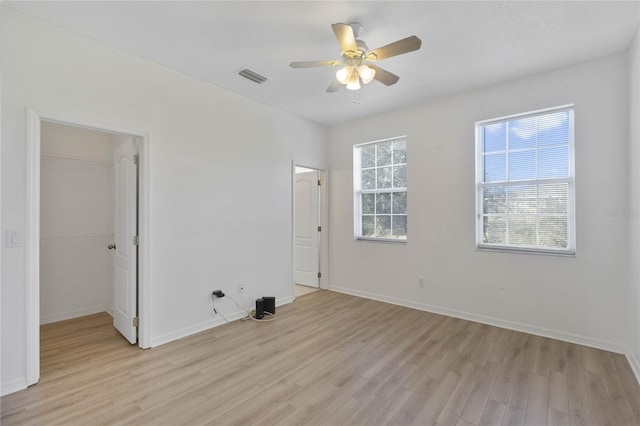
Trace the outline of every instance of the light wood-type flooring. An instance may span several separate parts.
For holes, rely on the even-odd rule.
[[[309,286],[296,284],[295,286],[294,293],[296,298],[300,297],[319,290],[318,288],[310,287]]]
[[[31,388],[2,398],[2,424],[64,425],[127,424],[172,425],[295,425],[475,425],[636,425],[640,419],[640,388],[624,356],[541,337],[327,291],[320,291],[298,298],[294,303],[278,308],[278,318],[272,322],[238,321],[152,349],[141,350],[126,343],[110,325],[111,319],[106,313],[42,326],[41,382]]]

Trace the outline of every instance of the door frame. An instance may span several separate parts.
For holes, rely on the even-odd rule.
[[[319,289],[324,290],[328,289],[329,285],[328,246],[329,225],[328,220],[328,174],[327,170],[297,162],[294,160],[291,164],[291,227],[292,231],[291,246],[291,287],[294,300],[295,300],[295,267],[296,263],[295,250],[296,231],[295,226],[295,191],[296,167],[302,167],[318,171],[322,184],[319,189],[319,221],[322,228],[319,238],[319,251],[320,255],[319,264],[319,268],[321,275],[319,282]]]
[[[138,337],[138,347],[143,348],[150,348],[151,313],[150,308],[151,291],[150,284],[150,234],[149,230],[150,184],[149,150],[150,134],[146,132],[116,128],[107,125],[83,122],[68,118],[38,112],[30,108],[27,111],[27,144],[26,157],[27,167],[25,240],[26,270],[26,296],[25,300],[26,332],[26,374],[27,386],[37,383],[40,377],[40,184],[41,122],[44,121],[105,132],[129,135],[138,138],[139,156],[138,200],[138,233],[140,241],[138,248],[138,314],[139,318]]]

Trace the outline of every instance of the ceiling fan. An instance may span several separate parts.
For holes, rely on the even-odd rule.
[[[350,90],[357,90],[361,88],[361,82],[366,85],[374,79],[388,86],[396,84],[400,77],[373,64],[374,62],[420,49],[422,41],[416,36],[411,36],[370,51],[363,40],[358,39],[359,34],[363,27],[360,23],[355,22],[348,24],[340,23],[332,24],[332,28],[341,48],[341,60],[327,61],[297,61],[289,63],[291,68],[302,68],[332,66],[343,66],[336,73],[336,78],[326,90],[328,92],[335,92],[343,86]]]

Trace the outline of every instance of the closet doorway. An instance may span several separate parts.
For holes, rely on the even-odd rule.
[[[40,154],[40,323],[45,324],[105,312],[112,316],[114,327],[132,344],[137,343],[137,331],[135,325],[137,314],[137,187],[138,140],[134,136],[112,133],[42,120]]]

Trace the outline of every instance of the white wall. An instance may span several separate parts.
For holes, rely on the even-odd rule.
[[[627,338],[628,228],[626,219],[606,217],[605,210],[627,207],[628,188],[627,175],[628,108],[627,101],[627,56],[621,54],[513,81],[349,123],[330,130],[330,162],[332,173],[330,192],[330,276],[332,289],[505,326],[622,351]],[[481,120],[561,105],[575,103],[577,236],[577,257],[569,257],[483,252],[475,250],[474,122]],[[407,134],[408,139],[408,241],[406,245],[383,244],[353,240],[353,201],[352,148],[355,144]],[[425,288],[418,288],[418,277],[425,277]]]
[[[0,43],[3,64],[2,125],[2,229],[25,232],[26,178],[26,109],[30,107],[41,113],[79,122],[149,134],[149,152],[143,153],[150,176],[150,239],[150,287],[151,341],[154,345],[221,323],[211,312],[211,291],[218,288],[232,295],[240,282],[246,285],[245,301],[270,294],[282,302],[292,300],[291,161],[326,170],[326,131],[324,127],[259,103],[10,10],[0,6]],[[25,380],[25,252],[23,248],[2,250],[2,394],[19,389]],[[238,313],[232,302],[225,298],[217,307],[228,316]],[[226,66],[213,60],[211,66]]]
[[[113,150],[115,145],[111,140],[115,135],[43,121],[41,128],[41,161],[40,246],[40,320],[42,324],[105,311],[112,313],[113,260],[114,253],[105,247],[113,242]]]
[[[630,195],[627,207],[630,213],[626,218],[630,226],[630,243],[629,256],[630,276],[629,309],[630,314],[627,328],[629,334],[628,341],[630,352],[629,358],[637,376],[640,377],[640,237],[640,28],[638,28],[629,49],[629,122],[630,128],[629,163]]]

